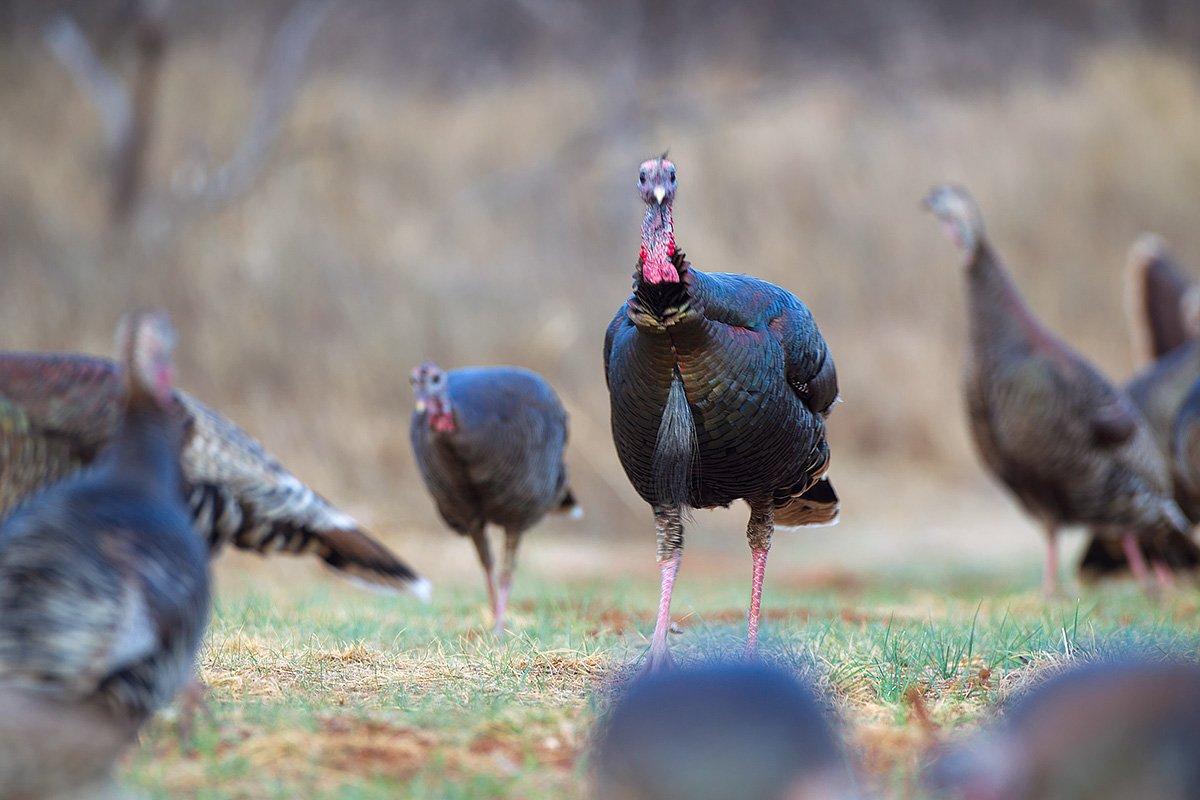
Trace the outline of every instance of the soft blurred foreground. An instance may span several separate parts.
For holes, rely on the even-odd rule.
[[[405,600],[346,593],[338,584],[298,586],[294,577],[257,573],[249,561],[221,582],[217,612],[202,661],[202,678],[209,684],[213,715],[199,724],[192,750],[181,749],[173,718],[159,720],[126,766],[126,781],[154,798],[455,798],[516,797],[531,799],[586,798],[592,726],[646,651],[656,593],[653,569],[632,569],[643,549],[585,547],[591,578],[549,568],[545,552],[524,570],[515,590],[508,637],[499,642],[488,633],[490,615],[480,581],[451,582],[427,608]],[[887,798],[924,798],[918,775],[940,744],[958,741],[1008,695],[1061,666],[1118,648],[1137,647],[1154,655],[1197,652],[1200,594],[1189,590],[1152,604],[1133,585],[1108,587],[1048,605],[1025,582],[970,571],[917,581],[910,576],[864,580],[857,572],[806,567],[797,547],[780,546],[768,582],[762,651],[769,660],[817,682],[845,730],[846,744],[865,789]],[[729,559],[700,554],[686,561],[672,611],[682,633],[672,638],[675,657],[684,664],[736,654],[744,643],[747,582]],[[460,567],[475,569],[464,554]]]

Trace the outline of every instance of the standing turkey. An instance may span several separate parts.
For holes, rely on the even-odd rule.
[[[967,368],[965,394],[972,434],[985,465],[1016,497],[1026,511],[1044,526],[1047,544],[1043,589],[1048,596],[1055,594],[1057,577],[1057,534],[1064,525],[1089,525],[1105,536],[1119,540],[1139,580],[1149,576],[1141,543],[1159,544],[1170,535],[1186,535],[1189,525],[1171,497],[1170,474],[1151,430],[1132,402],[1031,313],[985,235],[981,216],[972,198],[963,189],[943,185],[931,191],[925,202],[964,254],[968,285],[971,352]]]
[[[1186,477],[1187,464],[1176,459],[1175,444],[1176,421],[1188,393],[1200,376],[1200,341],[1197,337],[1197,286],[1174,262],[1159,237],[1145,234],[1131,248],[1129,261],[1130,311],[1131,330],[1135,352],[1148,356],[1150,362],[1127,382],[1124,389],[1143,414],[1172,470],[1174,494],[1177,503],[1192,524],[1200,522],[1200,496],[1194,483]],[[1105,536],[1093,536],[1080,562],[1080,572],[1086,581],[1126,573],[1130,566],[1121,549]],[[1200,549],[1187,535],[1171,534],[1151,556],[1179,572],[1200,570]]]
[[[171,409],[184,425],[185,435],[181,463],[194,525],[215,553],[225,544],[262,554],[274,552],[311,553],[345,577],[387,589],[408,589],[423,598],[429,595],[429,584],[351,519],[295,477],[247,433],[182,390],[173,391]],[[40,488],[90,465],[116,432],[120,418],[122,383],[117,364],[106,359],[74,354],[0,353],[0,519],[18,502]]]
[[[416,407],[411,417],[410,438],[418,468],[443,520],[457,533],[471,537],[485,573],[496,635],[503,635],[506,608],[522,534],[550,512],[563,512],[578,518],[582,513],[569,486],[563,456],[568,436],[567,415],[557,395],[546,381],[531,371],[513,367],[469,367],[445,372],[433,362],[425,362],[411,372]],[[495,575],[490,545],[484,528],[490,523],[505,529],[505,550],[498,580]]]
[[[830,456],[824,421],[839,395],[833,359],[808,309],[791,292],[747,275],[703,272],[692,267],[675,243],[672,208],[677,186],[676,167],[665,156],[642,163],[637,184],[646,208],[632,294],[607,327],[604,355],[614,441],[620,461],[635,490],[653,508],[661,579],[661,600],[647,666],[651,670],[671,664],[667,641],[672,590],[681,559],[686,509],[725,506],[743,498],[751,508],[747,532],[753,563],[747,651],[756,650],[763,578],[774,526],[828,525],[838,519],[838,498],[825,476]]]
[[[173,333],[164,314],[140,311],[127,317],[118,334],[122,386],[115,430],[90,468],[26,499],[0,529],[0,797],[98,797],[105,789],[114,760],[133,740],[139,727],[191,680],[209,610],[208,554],[193,530],[184,495],[179,456],[184,436],[181,417],[174,412],[171,359]]]

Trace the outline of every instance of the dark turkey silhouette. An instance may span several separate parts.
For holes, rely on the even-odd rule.
[[[928,772],[926,782],[935,796],[970,800],[1191,800],[1200,796],[1200,666],[1189,660],[1124,656],[1065,670],[1007,703],[1002,716],[980,732],[944,750]]]
[[[1119,540],[1137,575],[1143,581],[1149,576],[1140,542],[1159,543],[1171,534],[1186,535],[1189,525],[1171,497],[1170,474],[1150,428],[1131,401],[1032,314],[986,238],[977,205],[963,189],[944,185],[932,191],[925,200],[964,254],[968,285],[971,348],[964,390],[972,434],[985,465],[1016,497],[1028,513],[1044,525],[1047,543],[1044,591],[1051,596],[1057,589],[1057,532],[1066,525],[1086,525]]]
[[[247,433],[182,390],[173,391],[171,411],[180,418],[186,431],[181,463],[194,525],[215,552],[226,544],[262,554],[274,553],[313,554],[344,577],[385,589],[407,589],[424,598],[429,595],[429,584],[351,519],[295,477]],[[108,359],[72,354],[0,353],[0,518],[31,493],[91,464],[116,431],[120,417],[122,384],[117,365]]]
[[[814,690],[778,668],[755,662],[706,664],[638,678],[599,723],[592,762],[595,800],[849,800],[857,795],[851,771],[842,752],[832,720]]]
[[[123,364],[117,426],[91,468],[27,498],[0,528],[0,797],[99,796],[115,759],[132,741],[137,729],[191,680],[209,610],[208,554],[193,530],[184,496],[179,457],[184,435],[181,418],[173,410],[171,354],[173,334],[165,314],[138,311],[125,319],[117,338]]]
[[[1161,238],[1145,234],[1131,248],[1129,263],[1131,323],[1135,352],[1147,352],[1152,360],[1123,387],[1145,417],[1162,452],[1172,466],[1174,495],[1178,505],[1192,524],[1200,522],[1200,495],[1179,467],[1187,467],[1175,455],[1176,420],[1185,397],[1200,376],[1200,340],[1196,336],[1198,287],[1171,258]],[[1080,562],[1080,572],[1085,581],[1121,575],[1130,569],[1122,549],[1106,536],[1093,536]],[[1190,572],[1200,569],[1200,548],[1186,535],[1173,533],[1159,545],[1149,544],[1147,556],[1176,570]]]
[[[677,184],[676,167],[664,156],[641,165],[638,185],[646,210],[632,296],[618,311],[606,331],[604,353],[613,435],[620,461],[633,486],[654,512],[663,592],[647,667],[670,663],[666,639],[671,596],[682,553],[685,509],[724,506],[743,498],[751,508],[747,534],[754,561],[746,648],[756,649],[763,577],[774,525],[828,524],[838,519],[838,498],[825,476],[830,456],[824,420],[839,395],[833,359],[808,309],[790,292],[747,275],[701,272],[690,265],[674,242],[672,206]]]
[[[1181,404],[1172,432],[1171,457],[1177,495],[1186,500],[1185,511],[1200,517],[1200,377],[1199,375]],[[1188,564],[1195,569],[1195,562]]]
[[[506,608],[522,534],[550,512],[564,512],[578,518],[582,513],[569,486],[563,456],[568,436],[567,415],[551,386],[535,372],[513,367],[469,367],[445,372],[431,361],[414,368],[411,377],[416,402],[410,425],[411,444],[422,477],[445,523],[460,534],[471,537],[484,570],[497,635],[503,634]],[[485,528],[490,523],[505,529],[505,550],[498,581]]]

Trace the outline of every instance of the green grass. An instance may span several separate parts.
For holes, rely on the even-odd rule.
[[[127,783],[153,798],[367,798],[583,797],[589,727],[606,702],[607,690],[642,657],[657,587],[619,581],[554,584],[530,576],[518,585],[510,637],[499,643],[488,634],[481,593],[464,586],[426,608],[407,601],[341,590],[336,584],[303,586],[301,593],[246,594],[219,601],[202,663],[214,717],[199,720],[190,752],[181,750],[170,715],[153,726],[128,764]],[[1186,590],[1152,604],[1124,585],[1087,590],[1078,599],[1045,605],[1030,591],[1002,577],[958,576],[934,586],[897,579],[808,584],[781,579],[768,587],[764,654],[812,678],[828,692],[867,784],[899,796],[913,796],[913,777],[925,746],[984,715],[990,705],[1046,665],[1127,645],[1196,652],[1200,594]],[[685,631],[672,640],[677,659],[684,661],[738,653],[743,633],[744,584],[732,579],[681,586],[673,612]]]

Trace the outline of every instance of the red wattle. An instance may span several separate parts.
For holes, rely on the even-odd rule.
[[[430,413],[429,420],[430,427],[434,432],[445,433],[453,432],[456,428],[452,413]]]
[[[673,264],[668,261],[658,262],[644,261],[642,268],[642,277],[647,283],[654,284],[669,282],[677,283],[681,280],[679,274]]]

